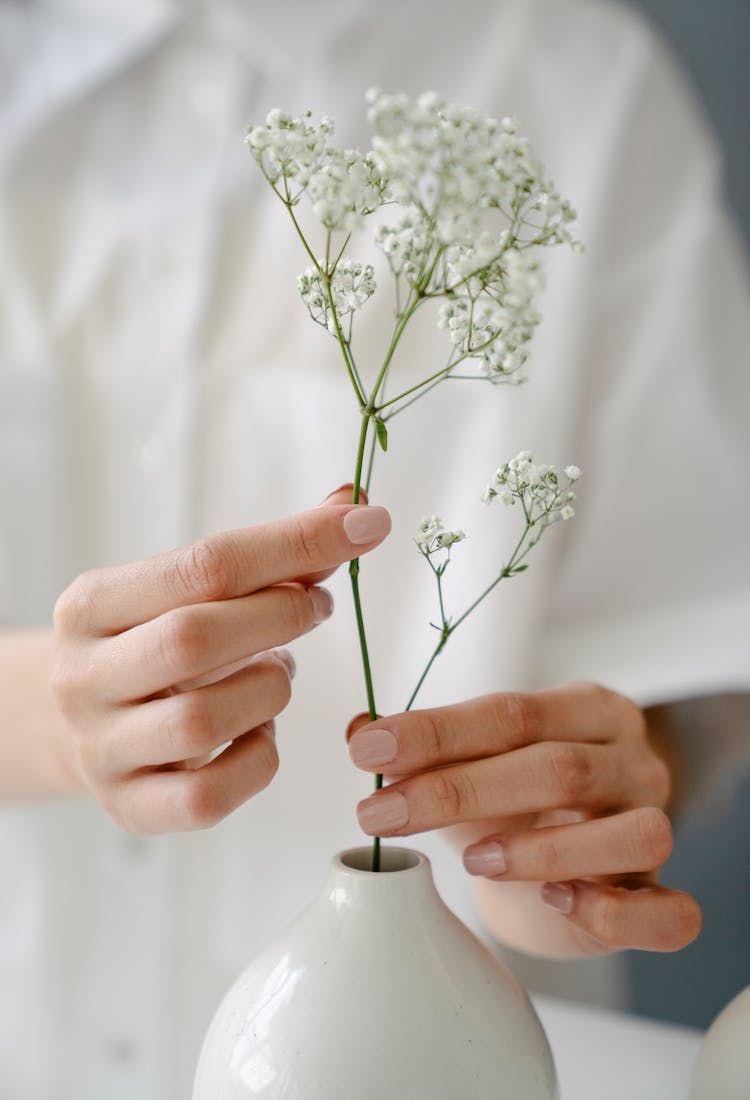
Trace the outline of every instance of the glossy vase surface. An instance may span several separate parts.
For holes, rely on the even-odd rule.
[[[553,1060],[543,1029],[527,997],[506,966],[493,956],[443,903],[435,888],[428,858],[407,848],[383,848],[380,873],[370,871],[371,848],[354,849],[336,856],[320,896],[280,938],[242,973],[221,1004],[206,1035],[195,1080],[193,1100],[488,1100],[550,1100],[558,1096]]]
[[[703,1039],[696,1058],[691,1079],[690,1100],[748,1100],[750,1096],[750,985],[737,995],[721,1012],[714,1021]]]

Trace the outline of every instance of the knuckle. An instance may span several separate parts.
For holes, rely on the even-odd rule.
[[[84,629],[86,622],[90,619],[91,611],[97,600],[97,594],[100,588],[100,570],[90,570],[77,576],[72,582],[60,595],[55,604],[53,614],[53,622],[55,630],[60,635],[67,636],[78,633]]]
[[[158,643],[159,657],[169,672],[177,677],[184,676],[198,668],[207,646],[207,639],[202,618],[194,608],[176,608],[162,616]]]
[[[429,711],[422,711],[419,717],[419,738],[424,755],[425,763],[429,765],[439,763],[443,755],[443,740],[439,724],[434,714]]]
[[[53,696],[60,712],[65,718],[70,719],[76,714],[83,694],[83,686],[80,675],[76,674],[67,662],[56,661],[52,670],[50,683]]]
[[[603,889],[596,892],[588,902],[586,917],[586,929],[595,939],[608,948],[615,948],[626,942],[622,916],[618,902],[617,894],[608,889]]]
[[[440,820],[451,821],[459,820],[470,815],[476,803],[476,793],[470,780],[463,771],[447,770],[433,772],[430,777],[432,798],[440,816]]]
[[[199,755],[208,748],[213,746],[214,727],[213,714],[205,694],[197,691],[188,693],[175,695],[170,702],[169,711],[168,734],[176,759],[185,759]]]
[[[499,717],[501,724],[509,721],[514,733],[514,742],[523,745],[535,743],[541,739],[542,727],[541,709],[538,701],[533,694],[516,692],[510,692],[495,696],[501,712]]]
[[[291,700],[292,694],[292,687],[289,675],[283,667],[275,662],[269,671],[269,700],[271,704],[271,714],[275,716],[285,709]]]
[[[99,803],[107,814],[120,829],[134,835],[143,831],[140,826],[138,820],[133,815],[128,813],[122,803],[120,787],[115,785],[106,785],[97,789],[96,796]]]
[[[99,770],[101,759],[97,742],[80,731],[76,730],[70,734],[70,745],[76,765],[87,783],[94,784]]]
[[[552,837],[544,835],[545,830],[539,830],[536,838],[534,858],[534,863],[545,870],[540,873],[540,877],[549,877],[555,873],[561,862],[561,851],[559,843]]]
[[[646,727],[645,717],[640,707],[632,699],[601,684],[587,681],[577,685],[587,694],[590,703],[597,707],[600,714],[600,720],[603,728],[611,727],[613,722],[623,734],[635,737],[645,735]]]
[[[176,586],[180,595],[199,602],[226,598],[232,592],[236,574],[236,568],[228,542],[220,535],[214,535],[197,541],[179,552],[174,560],[174,571]]]
[[[253,763],[256,782],[254,794],[264,789],[271,783],[279,768],[279,757],[274,738],[266,731],[266,727],[262,727],[262,731],[267,735],[261,737],[257,745]]]
[[[554,743],[548,745],[546,749],[548,766],[552,774],[562,804],[566,806],[575,806],[585,798],[591,787],[593,776],[591,764],[584,750],[578,746]]]
[[[648,869],[658,867],[667,861],[672,852],[673,846],[673,833],[671,824],[666,814],[660,809],[656,807],[647,807],[636,811],[635,825],[636,829],[636,842],[639,851],[648,862]]]
[[[677,949],[681,949],[689,944],[699,935],[702,925],[702,915],[700,907],[694,898],[690,894],[680,894],[671,925],[674,935],[674,945]]]
[[[312,602],[308,593],[300,586],[289,585],[279,588],[280,602],[280,615],[281,623],[285,631],[295,637],[308,631],[314,623],[314,615]]]
[[[316,521],[317,517],[299,516],[291,521],[288,533],[293,560],[300,560],[304,571],[312,571],[321,565],[323,541],[320,526]]]
[[[189,829],[202,829],[211,827],[219,822],[230,812],[231,806],[228,802],[227,795],[223,787],[213,781],[213,774],[205,767],[190,771],[181,772],[180,777],[183,781],[180,816],[183,827]]]
[[[600,693],[603,707],[606,707],[608,712],[615,715],[620,729],[624,735],[638,739],[645,739],[647,727],[645,716],[640,706],[629,697],[599,685],[595,685],[596,689]]]

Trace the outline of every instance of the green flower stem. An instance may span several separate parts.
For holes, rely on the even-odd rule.
[[[287,209],[292,222],[305,250],[313,265],[324,281],[326,287],[330,308],[334,319],[337,339],[340,346],[350,380],[354,389],[360,408],[365,405],[366,401],[352,357],[348,342],[344,337],[340,327],[337,311],[334,306],[331,289],[330,275],[328,269],[328,255],[330,251],[330,232],[327,238],[327,250],[326,269],[321,268],[320,264],[311,249],[300,227],[293,210],[291,202],[281,196]]]
[[[409,711],[412,707],[421,688],[436,659],[446,644],[454,628],[450,627],[444,627],[439,642],[428,661],[407,703],[405,707],[405,711]]]
[[[372,391],[372,403],[374,411],[377,396],[384,383],[394,355],[404,330],[406,326],[424,299],[423,295],[417,297],[407,305],[404,311],[398,318],[389,347]]]
[[[521,552],[532,524],[527,521],[525,528],[508,562],[493,580],[454,622],[449,623],[445,614],[442,587],[442,575],[433,567],[437,582],[442,625],[440,633],[440,639],[428,661],[404,709],[409,712],[436,659],[442,651],[451,635],[494,589],[502,580],[512,575],[514,570],[520,563],[538,539],[534,540]]]
[[[477,345],[466,352],[453,359],[444,367],[430,376],[394,397],[379,404],[375,410],[378,414],[387,408],[407,397],[414,395],[410,401],[400,408],[395,410],[382,420],[386,421],[407,407],[422,395],[419,391],[431,388],[446,377],[454,369],[467,359],[475,357],[494,342],[494,336],[481,344]],[[485,381],[487,376],[478,376]]]
[[[369,717],[372,722],[377,718],[377,714],[371,668],[359,587],[359,557],[350,562],[349,570],[366,690]],[[365,451],[372,413],[364,410],[362,414],[352,496],[353,503],[359,503]],[[377,873],[380,869],[380,837],[373,837],[372,870]],[[375,790],[382,788],[383,776],[378,774],[375,781]]]

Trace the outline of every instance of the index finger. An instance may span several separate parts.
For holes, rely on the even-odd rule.
[[[77,578],[60,599],[55,610],[56,628],[62,633],[116,634],[156,617],[176,607],[245,596],[276,583],[330,570],[376,547],[390,531],[390,516],[384,508],[366,505],[338,505],[308,510],[270,523],[217,533],[177,550],[126,565],[90,571]]]
[[[377,720],[370,725],[358,727],[349,739],[349,751],[354,763],[365,770],[380,772],[388,777],[461,762],[488,758],[543,741],[604,743],[631,729],[635,732],[643,722],[642,714],[634,703],[612,691],[592,684],[574,684],[563,688],[527,693],[496,693],[449,706],[420,711],[412,711]]]

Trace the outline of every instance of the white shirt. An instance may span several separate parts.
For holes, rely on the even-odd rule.
[[[48,621],[55,597],[82,568],[143,557],[218,529],[256,522],[309,506],[352,475],[358,417],[328,336],[311,325],[294,287],[305,257],[242,143],[245,128],[275,106],[335,115],[341,144],[367,143],[362,93],[370,85],[416,93],[432,86],[451,99],[520,118],[559,187],[578,207],[585,257],[560,249],[547,256],[548,282],[527,387],[509,390],[446,385],[393,424],[390,450],[377,469],[372,496],[394,514],[394,530],[383,550],[363,563],[363,585],[380,711],[400,710],[429,652],[434,592],[411,541],[418,517],[433,511],[471,536],[456,551],[452,603],[464,607],[513,535],[506,516],[478,504],[478,491],[498,464],[526,447],[540,460],[583,467],[577,518],[545,536],[524,579],[508,584],[457,633],[419,702],[437,704],[504,687],[527,688],[579,678],[598,679],[647,703],[748,687],[747,470],[747,276],[731,224],[720,206],[717,157],[699,113],[662,50],[641,24],[605,2],[542,0],[439,2],[382,2],[374,20],[363,3],[289,4],[59,1],[0,6],[0,616],[8,625]],[[279,723],[280,772],[269,789],[210,832],[142,840],[124,835],[87,799],[3,811],[0,826],[0,1079],[7,1100],[177,1100],[188,1095],[201,1037],[218,999],[239,970],[313,895],[332,852],[362,840],[352,810],[371,784],[348,763],[342,729],[363,704],[346,576],[333,580],[337,618],[294,647],[299,666],[293,702]],[[440,885],[463,914],[469,913],[465,878],[430,837],[414,841],[437,858]],[[360,340],[378,341],[389,307],[374,300],[362,314]],[[425,331],[413,354],[444,358],[443,335]]]

